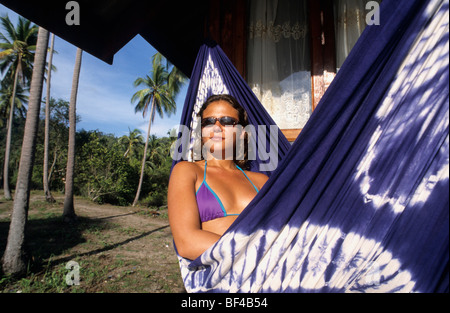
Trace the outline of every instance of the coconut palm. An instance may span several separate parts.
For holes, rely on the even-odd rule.
[[[25,232],[30,194],[33,165],[39,121],[39,116],[43,85],[47,49],[49,36],[47,29],[39,28],[35,58],[30,90],[30,95],[26,120],[18,174],[14,202],[6,248],[3,256],[2,263],[3,272],[7,274],[18,275],[26,272],[28,260],[25,250]]]
[[[4,127],[4,120],[7,120],[10,114],[11,102],[13,91],[13,85],[8,77],[5,77],[0,86],[0,127]],[[26,103],[28,103],[28,88],[24,88],[19,85],[16,88],[14,106],[14,108],[16,111],[14,115],[18,114],[21,118],[25,119],[26,115]]]
[[[144,78],[137,78],[134,83],[135,87],[144,86],[145,88],[136,92],[133,96],[131,100],[132,103],[139,101],[135,107],[135,112],[142,112],[144,119],[150,108],[149,121],[141,168],[140,178],[136,195],[132,205],[135,206],[139,199],[144,175],[145,165],[147,157],[148,143],[150,135],[151,125],[155,117],[155,111],[162,119],[165,112],[169,116],[176,111],[176,106],[173,94],[170,89],[168,83],[169,74],[165,67],[161,64],[160,59],[153,57],[153,67],[151,76],[146,75]]]
[[[165,63],[165,67],[168,72],[170,68],[170,71],[168,77],[168,88],[174,99],[178,94],[180,92],[181,88],[185,83],[187,81],[187,77],[177,68],[170,63],[170,61],[165,58],[162,54],[158,52],[154,55],[153,59],[153,63],[157,62],[161,64]]]
[[[76,104],[80,71],[82,58],[82,51],[79,47],[77,50],[75,63],[69,109],[69,138],[67,162],[65,196],[63,216],[65,221],[70,222],[76,219],[76,216],[74,206],[74,178],[75,156],[75,146],[76,124]]]
[[[162,143],[155,135],[151,135],[149,139],[149,145],[148,150],[149,150],[147,163],[150,167],[153,170],[159,167],[166,157],[166,152]]]
[[[8,16],[0,17],[0,23],[5,31],[0,33],[0,61],[0,70],[3,74],[7,70],[7,75],[13,79],[13,90],[11,98],[11,104],[10,115],[8,121],[8,128],[6,142],[4,164],[4,197],[11,200],[11,195],[9,187],[9,164],[11,140],[12,128],[14,112],[15,96],[17,90],[17,86],[20,80],[24,86],[26,81],[31,78],[32,64],[34,57],[34,52],[36,48],[37,34],[38,28],[29,21],[19,16],[18,24],[16,28],[13,25]]]
[[[53,55],[55,35],[52,33],[49,54],[49,60],[48,62],[49,66],[49,70],[47,70],[47,78],[46,95],[45,118],[44,141],[44,148],[43,181],[43,185],[45,197],[47,202],[55,202],[50,190],[49,185],[49,141],[50,119],[50,98],[51,76],[51,71]]]
[[[125,149],[124,157],[130,159],[130,161],[132,157],[143,144],[143,138],[141,134],[141,130],[135,128],[132,132],[129,128],[129,135],[125,135],[120,138],[119,137],[119,142]]]

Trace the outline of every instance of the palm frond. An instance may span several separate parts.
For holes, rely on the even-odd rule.
[[[178,68],[174,67],[173,67],[170,73],[168,79],[168,83],[169,89],[173,94],[174,99],[178,94],[180,92],[181,88],[187,80],[187,78]]]
[[[32,50],[32,52],[36,51],[36,45],[27,45],[27,52],[31,52]]]
[[[135,93],[132,97],[131,102],[133,103],[137,101],[139,102],[140,101],[144,99],[151,91],[149,88],[145,88],[145,89],[140,90]]]
[[[0,49],[4,49],[0,53],[0,71],[3,73],[8,70],[8,75],[13,76],[17,71],[24,86],[25,84],[30,81],[34,62],[34,52],[36,48],[37,36],[38,27],[23,17],[19,17],[17,26],[15,28],[7,15],[0,17],[0,24],[2,27],[3,31],[0,37],[1,43]]]
[[[154,68],[158,66],[159,65],[161,65],[162,61],[164,58],[162,54],[158,52],[154,55],[153,54],[152,61],[152,67]]]
[[[141,85],[147,85],[147,79],[145,78],[139,77],[134,81],[133,85],[136,87],[140,86]]]
[[[159,52],[152,57],[152,68],[151,75],[148,75],[144,78],[137,78],[134,84],[135,88],[142,85],[148,87],[135,93],[132,98],[132,102],[139,101],[135,108],[135,113],[142,112],[144,117],[152,100],[155,108],[154,109],[150,118],[153,123],[156,113],[162,118],[164,117],[164,113],[169,116],[174,113],[176,113],[176,106],[175,97],[181,88],[181,86],[187,79],[183,74],[174,67],[169,74],[170,63]]]
[[[0,34],[0,41],[2,41],[4,43],[11,44],[11,43],[8,38],[5,37],[1,31]]]
[[[12,49],[7,49],[0,52],[0,59],[2,59],[8,56],[10,56],[13,52],[14,54],[14,50]]]
[[[4,28],[11,42],[17,40],[16,32],[14,27],[8,15],[7,15],[0,17],[0,25],[1,23],[3,30]]]

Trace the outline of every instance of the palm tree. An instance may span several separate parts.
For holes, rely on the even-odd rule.
[[[120,138],[119,139],[119,143],[124,146],[125,150],[124,157],[130,159],[130,161],[132,157],[135,153],[137,149],[143,145],[143,138],[141,134],[141,130],[135,128],[132,132],[129,128],[129,135],[125,135]]]
[[[177,68],[170,63],[170,61],[165,58],[161,53],[157,52],[153,57],[153,63],[157,62],[163,64],[165,61],[165,67],[168,72],[170,68],[171,68],[170,72],[168,76],[168,88],[174,99],[178,94],[180,92],[181,88],[185,83],[187,81],[187,77]]]
[[[50,118],[50,97],[51,75],[52,61],[53,57],[54,43],[55,36],[56,35],[52,34],[51,39],[49,59],[48,63],[50,68],[47,71],[47,82],[46,95],[45,118],[44,141],[44,153],[43,176],[43,185],[45,197],[47,202],[55,202],[50,190],[49,185],[49,156],[48,158],[49,150],[49,140]]]
[[[149,139],[149,153],[148,160],[147,162],[152,170],[153,170],[159,167],[164,160],[166,156],[166,152],[162,143],[155,135],[151,135]]]
[[[2,263],[4,273],[13,275],[17,275],[25,273],[28,265],[28,259],[25,250],[25,232],[28,210],[30,193],[31,181],[39,120],[40,105],[41,101],[45,68],[46,57],[49,35],[47,29],[39,28],[33,71],[30,90],[30,96],[26,121],[19,168],[16,187],[16,191],[10,225],[6,248],[3,256]]]
[[[7,70],[7,76],[13,77],[13,90],[11,98],[11,104],[10,115],[8,121],[8,128],[6,140],[4,167],[4,195],[5,199],[12,199],[9,187],[9,164],[11,140],[12,129],[14,113],[15,96],[20,77],[24,84],[31,76],[32,63],[34,56],[33,52],[36,48],[37,32],[37,26],[32,26],[30,21],[20,17],[16,29],[13,25],[8,16],[0,17],[0,23],[7,33],[0,33],[0,58],[2,61],[0,64],[0,69],[2,73]]]
[[[168,80],[169,74],[165,67],[161,64],[160,59],[153,57],[153,68],[151,77],[147,75],[145,78],[137,78],[134,83],[135,87],[144,86],[145,88],[136,92],[131,99],[131,103],[138,102],[135,108],[135,112],[142,112],[144,119],[150,107],[150,115],[141,168],[140,178],[136,195],[132,205],[135,206],[139,199],[144,175],[145,165],[147,157],[148,143],[150,135],[151,125],[154,120],[155,114],[155,110],[162,119],[164,111],[169,116],[176,111],[176,106],[173,95],[168,85]]]
[[[13,85],[9,77],[5,77],[1,83],[0,88],[0,127],[3,127],[3,120],[8,118],[10,114],[11,102],[13,91]],[[16,112],[21,118],[25,119],[26,115],[26,108],[25,104],[28,103],[28,88],[24,89],[21,85],[17,85],[15,95],[14,108]]]
[[[76,117],[76,104],[80,71],[82,58],[82,51],[79,47],[77,50],[72,84],[72,88],[69,107],[69,138],[67,162],[65,196],[63,216],[65,221],[70,222],[76,219],[76,216],[74,208],[74,186],[73,188],[74,180],[75,154]]]

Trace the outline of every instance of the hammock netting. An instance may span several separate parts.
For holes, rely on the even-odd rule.
[[[179,257],[182,276],[187,292],[449,292],[449,97],[449,0],[384,0],[381,5],[380,24],[367,27],[299,136],[291,146],[278,128],[266,128],[266,152],[276,151],[277,158],[258,157],[252,163],[252,169],[271,175],[267,183],[218,242],[194,261]],[[275,125],[273,121],[218,45],[206,44],[200,49],[192,74],[184,108],[181,124],[192,129],[196,128],[195,114],[209,95],[225,93],[235,96],[248,112],[252,125]],[[196,160],[192,153],[196,140],[193,130],[189,138],[184,138],[178,151],[184,151],[180,159]],[[276,169],[272,170],[260,166],[272,162]],[[257,144],[264,144],[264,140],[257,140]]]

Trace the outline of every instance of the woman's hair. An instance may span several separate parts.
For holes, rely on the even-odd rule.
[[[237,99],[230,95],[226,94],[221,94],[219,95],[213,95],[208,98],[202,106],[198,114],[198,116],[202,119],[203,113],[210,104],[219,101],[225,101],[230,104],[233,108],[237,110],[239,120],[238,124],[245,128],[249,124],[248,117],[247,113],[243,107],[238,103]],[[249,168],[248,151],[248,136],[249,135],[245,134],[244,141],[244,160],[234,160],[235,164],[245,170]]]

